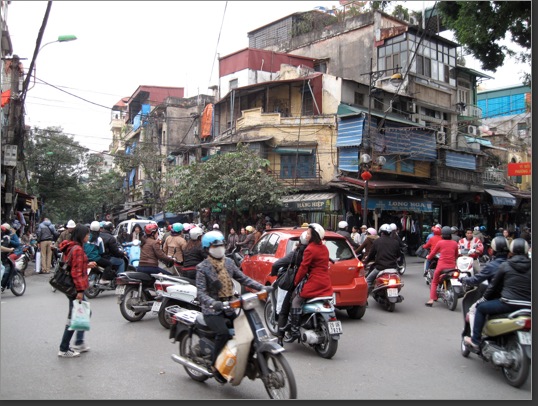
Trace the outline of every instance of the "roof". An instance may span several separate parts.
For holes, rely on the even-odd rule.
[[[368,113],[368,109],[349,105],[344,103],[340,103],[338,107],[337,114],[338,118],[354,116],[362,114],[367,115]],[[429,129],[414,122],[403,118],[399,115],[392,113],[385,113],[371,112],[372,116],[380,117],[386,120],[400,123],[415,127],[425,128],[425,130],[429,130]]]
[[[461,65],[457,65],[457,69],[468,73],[475,76],[490,79],[494,79],[494,77],[488,75],[473,69],[465,67]]]
[[[128,103],[135,99],[143,92],[149,93],[149,103],[155,105],[160,104],[164,102],[167,97],[171,97],[184,98],[184,87],[166,87],[156,86],[140,85],[137,89],[129,98],[127,102]]]

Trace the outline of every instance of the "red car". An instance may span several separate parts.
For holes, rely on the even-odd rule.
[[[334,305],[337,309],[346,310],[350,318],[357,319],[362,318],[366,310],[368,293],[364,267],[362,263],[357,257],[346,238],[334,232],[326,231],[324,240],[330,255],[329,269],[334,293],[333,297]],[[283,257],[293,249],[305,228],[275,228],[264,233],[260,239],[244,257],[241,266],[243,272],[250,277],[265,285],[271,285],[277,277],[270,275],[272,266],[275,261]]]

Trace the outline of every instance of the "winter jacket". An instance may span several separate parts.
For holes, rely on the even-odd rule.
[[[168,266],[172,266],[174,264],[174,260],[169,257],[162,251],[160,241],[153,238],[149,238],[144,235],[141,240],[141,248],[139,264],[140,267],[159,267],[159,260]]]
[[[240,242],[237,242],[236,245],[249,250],[250,251],[254,245],[255,239],[254,241],[255,235],[252,233],[249,234],[248,233],[244,241]]]
[[[104,253],[102,256],[105,258],[115,257],[122,258],[124,257],[124,253],[122,249],[114,236],[107,230],[100,231],[100,237],[102,238],[104,246]]]
[[[184,259],[184,255],[183,252],[187,245],[187,241],[179,234],[173,233],[165,239],[163,246],[164,253],[175,258],[178,263],[183,263]]]
[[[345,237],[352,246],[354,249],[358,248],[358,245],[353,239],[348,231],[341,229],[339,229],[336,233]]]
[[[280,268],[282,267],[286,270],[291,264],[298,266],[301,264],[304,253],[304,251],[308,245],[299,244],[297,247],[288,253],[283,257],[274,262],[272,266],[270,276],[277,276]]]
[[[36,232],[37,242],[45,241],[49,240],[51,241],[55,241],[58,235],[57,231],[56,231],[54,226],[49,220],[45,220],[41,223],[40,223]]]
[[[398,267],[397,262],[400,255],[400,249],[398,241],[384,234],[373,242],[372,247],[368,256],[363,263],[368,263],[374,260],[374,266],[376,270],[395,269]]]
[[[430,250],[430,252],[431,252],[437,243],[442,240],[442,236],[440,235],[433,235],[422,247],[425,249]]]
[[[459,249],[464,250],[469,250],[474,249],[475,253],[468,255],[475,259],[482,255],[483,253],[484,248],[482,243],[478,238],[474,238],[474,237],[470,240],[464,237],[465,238],[460,239],[459,244]]]
[[[357,248],[355,252],[360,255],[364,249],[364,253],[362,257],[363,259],[367,258],[371,250],[373,243],[380,236],[374,235],[366,235],[366,237],[363,243]]]
[[[74,241],[66,240],[60,243],[59,248],[63,254],[63,258],[69,260],[71,267],[71,275],[77,292],[84,292],[89,286],[87,268],[88,270],[88,259],[82,246]]]
[[[451,239],[447,240],[443,239],[435,244],[435,245],[429,254],[428,253],[427,259],[431,261],[435,257],[437,253],[441,253],[439,259],[437,263],[436,269],[441,270],[452,269],[456,269],[456,260],[458,256],[458,243]]]
[[[196,276],[197,298],[200,302],[203,315],[215,315],[222,314],[223,310],[215,310],[210,307],[215,301],[227,300],[227,298],[219,298],[218,293],[222,286],[214,269],[210,261],[206,259],[196,266]],[[258,291],[264,289],[263,285],[257,282],[246,275],[237,267],[232,259],[224,257],[225,266],[231,278],[236,280],[243,285]]]
[[[473,286],[477,286],[481,283],[486,280],[490,283],[497,272],[499,268],[503,263],[507,261],[507,253],[502,253],[496,255],[493,261],[488,262],[486,266],[480,270],[480,272],[471,277],[466,277],[462,278],[462,282],[468,285]]]
[[[207,253],[202,249],[201,242],[195,243],[193,241],[189,241],[183,253],[183,267],[185,268],[194,267],[204,260],[207,256]]]
[[[332,284],[329,273],[329,252],[325,244],[310,242],[304,251],[302,260],[296,274],[294,282],[295,286],[308,274],[307,280],[299,294],[301,298],[311,298],[319,296],[332,296],[333,292]]]
[[[240,241],[239,240],[239,235],[237,234],[229,234],[226,246],[226,252],[229,253],[233,251],[236,247],[236,242]]]
[[[531,306],[532,283],[531,274],[531,260],[525,255],[515,255],[500,266],[491,283],[486,290],[483,296],[486,300],[490,300],[499,298],[504,302],[515,305],[526,306]]]

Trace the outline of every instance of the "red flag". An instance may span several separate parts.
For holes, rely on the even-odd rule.
[[[1,93],[1,107],[3,107],[8,103],[9,103],[10,98],[11,94],[11,89],[9,89],[6,91]]]

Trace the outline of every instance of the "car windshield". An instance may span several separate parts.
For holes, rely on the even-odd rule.
[[[337,261],[353,259],[356,258],[346,241],[342,239],[330,239],[325,239],[325,244],[329,251],[329,256],[333,261]],[[293,239],[289,239],[287,243],[286,250],[286,254],[293,250],[298,240],[297,238]]]

